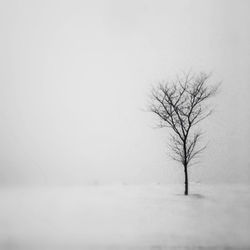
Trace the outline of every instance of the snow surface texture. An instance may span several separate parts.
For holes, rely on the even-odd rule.
[[[151,249],[155,250],[166,249],[193,249],[203,247],[215,249],[231,248],[236,249],[250,248],[250,187],[237,185],[227,186],[205,186],[191,184],[191,195],[186,198],[183,194],[183,186],[161,186],[157,185],[143,186],[109,186],[58,188],[1,188],[0,193],[0,249],[24,249],[30,250],[53,249],[57,250],[72,249]]]

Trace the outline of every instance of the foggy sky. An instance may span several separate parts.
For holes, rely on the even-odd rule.
[[[250,34],[249,1],[208,0],[158,1],[135,0],[127,1],[58,1],[20,1],[14,0],[0,2],[0,62],[1,66],[0,83],[0,185],[36,184],[41,185],[65,185],[97,183],[113,183],[122,181],[127,183],[178,182],[183,181],[182,170],[178,165],[167,157],[167,129],[154,129],[157,119],[151,114],[144,111],[147,106],[148,96],[151,86],[161,80],[167,79],[184,70],[213,72],[211,83],[223,82],[218,96],[210,101],[216,105],[216,112],[200,126],[205,132],[204,142],[209,142],[200,163],[191,169],[191,181],[212,182],[245,182],[250,180],[250,163],[249,158],[250,140],[250,111],[249,107],[250,75]]]

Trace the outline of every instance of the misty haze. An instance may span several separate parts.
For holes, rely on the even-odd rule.
[[[97,249],[226,249],[250,249],[250,163],[249,159],[250,141],[250,111],[249,107],[250,79],[250,34],[249,1],[204,0],[165,0],[106,1],[13,0],[0,2],[0,41],[1,63],[0,86],[0,250]],[[148,109],[150,92],[161,83],[174,79],[185,72],[197,73],[206,72],[209,76],[208,86],[216,86],[221,83],[217,95],[207,102],[214,111],[212,115],[197,125],[198,132],[191,138],[190,151],[197,135],[202,130],[202,143],[207,147],[198,158],[198,162],[188,168],[188,190],[186,184],[184,196],[184,171],[189,159],[180,154],[177,162],[169,157],[169,139],[173,130],[163,126],[159,129],[156,118]],[[184,138],[188,129],[186,125],[192,116],[175,121],[184,131]],[[188,106],[177,107],[185,117]],[[161,113],[162,109],[150,109],[163,116],[166,122],[166,113]],[[183,144],[172,135],[179,151]],[[191,100],[196,95],[192,91]]]

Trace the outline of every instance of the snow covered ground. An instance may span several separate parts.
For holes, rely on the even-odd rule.
[[[186,198],[183,194],[183,186],[161,186],[157,185],[139,186],[124,186],[120,185],[110,186],[55,188],[1,188],[0,193],[0,250],[8,250],[31,250],[99,249],[151,249],[155,250],[166,249],[193,249],[203,247],[215,249],[229,248],[236,249],[250,248],[250,186],[236,185],[218,185],[214,186],[191,184],[191,195]]]

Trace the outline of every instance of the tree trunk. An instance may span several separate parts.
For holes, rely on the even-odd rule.
[[[184,194],[187,195],[188,195],[188,173],[187,166],[184,166],[185,180],[185,189]]]

